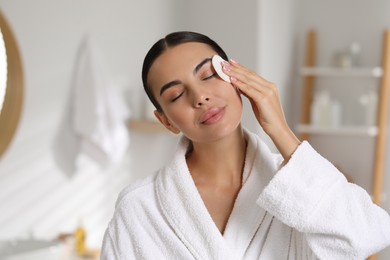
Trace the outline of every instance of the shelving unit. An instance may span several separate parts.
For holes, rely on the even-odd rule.
[[[378,135],[379,131],[377,126],[350,126],[330,127],[316,126],[309,124],[299,124],[296,128],[297,131],[301,133],[313,134],[334,135],[362,136],[373,137],[379,136]]]
[[[316,67],[316,32],[313,30],[308,32],[307,36],[305,64],[300,73],[303,79],[302,103],[300,124],[295,129],[301,134],[301,138],[306,140],[310,139],[311,135],[342,135],[368,137],[375,138],[375,148],[374,167],[372,175],[372,196],[373,200],[377,205],[381,204],[382,191],[383,173],[385,158],[386,133],[387,127],[387,118],[390,78],[390,31],[384,31],[383,52],[382,67],[354,67],[348,68],[326,67]],[[315,126],[310,123],[310,110],[314,94],[315,80],[319,77],[325,77],[334,78],[338,77],[351,78],[377,78],[380,83],[378,91],[377,125],[371,126],[351,126],[325,127]]]
[[[382,77],[383,73],[383,69],[380,67],[370,67],[362,68],[364,67],[350,68],[345,68],[325,67],[303,67],[300,72],[302,76],[306,76],[329,77],[371,77],[378,78]]]
[[[166,133],[168,132],[159,122],[143,120],[131,120],[128,122],[128,126],[129,130],[134,131],[145,133]]]

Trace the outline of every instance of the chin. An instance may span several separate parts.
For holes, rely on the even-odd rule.
[[[201,143],[209,143],[213,142],[220,141],[223,139],[231,136],[242,131],[242,128],[240,122],[236,123],[232,123],[227,125],[223,125],[217,126],[209,131],[208,133],[204,133],[204,135],[200,138],[198,140],[192,139],[193,141]]]

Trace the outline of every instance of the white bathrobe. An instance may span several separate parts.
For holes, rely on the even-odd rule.
[[[114,215],[105,233],[101,255],[101,260],[126,259],[198,259],[202,260],[257,259],[329,259],[333,260],[362,259],[390,245],[390,217],[384,210],[372,203],[369,195],[361,187],[347,182],[344,176],[330,163],[316,152],[307,142],[303,142],[296,150],[287,164],[282,166],[283,157],[273,154],[257,135],[245,131],[248,142],[242,185],[223,235],[217,228],[199,194],[187,167],[185,157],[189,142],[186,138],[182,138],[172,162],[156,174],[123,190],[119,196]]]

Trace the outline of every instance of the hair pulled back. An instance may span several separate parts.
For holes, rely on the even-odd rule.
[[[148,86],[147,77],[150,69],[154,61],[168,49],[184,43],[195,42],[203,43],[209,45],[212,49],[216,51],[218,55],[222,57],[223,59],[228,60],[227,56],[223,49],[214,41],[208,37],[202,34],[194,32],[188,31],[180,31],[178,32],[174,32],[167,35],[163,38],[157,41],[151,48],[146,55],[143,63],[142,72],[142,78],[144,89],[148,97],[155,107],[158,112],[163,112],[161,107],[155,98],[152,92],[150,87]]]

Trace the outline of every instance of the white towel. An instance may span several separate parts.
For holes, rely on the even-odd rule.
[[[120,194],[114,216],[105,234],[101,256],[101,260],[150,259],[220,259],[226,260],[249,259],[295,259],[361,259],[390,245],[390,217],[386,212],[372,203],[369,196],[363,189],[347,182],[342,174],[325,159],[316,153],[312,147],[306,142],[300,145],[288,163],[280,170],[281,156],[272,154],[266,146],[257,136],[246,131],[248,144],[243,175],[243,185],[237,197],[223,235],[219,231],[212,219],[196,187],[186,164],[186,153],[189,142],[183,137],[173,160],[157,174],[127,188]]]
[[[101,57],[97,47],[89,36],[85,36],[80,47],[69,98],[65,114],[54,145],[54,155],[59,167],[68,174],[74,174],[77,169],[77,159],[80,154],[85,154],[101,167],[107,167],[120,161],[126,152],[129,144],[129,140],[128,131],[126,125],[126,120],[129,116],[129,111],[124,101],[119,94],[116,87],[111,84],[105,72]]]

